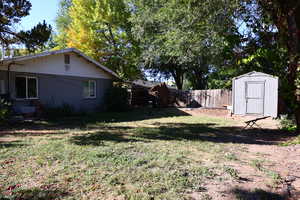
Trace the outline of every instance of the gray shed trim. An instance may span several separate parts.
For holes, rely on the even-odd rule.
[[[234,79],[232,80],[235,80],[243,77],[247,77],[260,76],[266,76],[274,78],[278,78],[277,77],[272,75],[260,72],[253,71],[248,73],[232,78]]]

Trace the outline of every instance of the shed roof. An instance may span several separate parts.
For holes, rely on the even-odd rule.
[[[248,73],[232,78],[234,79],[232,80],[238,79],[244,77],[256,77],[267,76],[273,78],[278,78],[278,77],[268,74],[260,72],[253,71]]]
[[[13,62],[24,61],[33,59],[43,57],[60,54],[69,53],[74,53],[82,57],[86,60],[92,63],[107,73],[118,79],[119,79],[119,76],[114,72],[101,64],[95,60],[86,55],[82,52],[75,48],[69,48],[65,49],[52,51],[48,51],[37,54],[26,55],[24,56],[19,56],[10,58],[6,58],[1,62],[6,63]]]

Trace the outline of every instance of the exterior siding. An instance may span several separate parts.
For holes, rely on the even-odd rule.
[[[278,103],[278,78],[266,74],[264,75],[261,73],[254,73],[248,76],[247,75],[239,77],[233,80],[233,110],[234,114],[241,115],[245,115],[247,114],[246,107],[246,92],[245,88],[246,82],[251,81],[258,81],[265,82],[264,99],[264,106],[263,104],[264,111],[263,115],[268,116],[277,117]]]
[[[44,57],[36,58],[24,61],[19,61],[17,65],[12,65],[10,69],[12,71],[19,72],[34,73],[43,74],[60,75],[64,76],[85,77],[105,79],[112,79],[112,75],[107,73],[94,64],[89,62],[85,58],[81,57],[74,53],[68,53],[70,56],[70,64],[65,66],[64,59],[64,54],[51,55]],[[7,66],[0,66],[0,70],[7,71]]]
[[[38,86],[39,100],[43,105],[53,107],[60,106],[63,104],[68,104],[75,108],[76,110],[93,111],[97,108],[101,109],[103,107],[105,94],[112,85],[112,80],[110,79],[97,78],[81,77],[67,76],[43,74],[30,73],[18,72],[11,72],[10,75],[11,84],[10,86],[11,96],[14,100],[14,105],[17,111],[20,106],[26,106],[30,105],[31,100],[19,100],[15,98],[15,76],[22,75],[33,76],[38,78]],[[96,80],[96,98],[92,99],[85,99],[83,96],[83,80]],[[7,84],[7,78],[5,78],[7,72],[3,71],[0,71],[0,80],[3,76],[6,84]]]

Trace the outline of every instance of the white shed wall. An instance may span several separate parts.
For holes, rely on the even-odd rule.
[[[84,59],[73,53],[70,53],[70,62],[69,67],[66,67],[64,63],[64,54],[60,54],[47,56],[29,60],[17,62],[23,65],[15,65],[11,66],[11,71],[19,72],[38,73],[42,74],[61,75],[66,76],[85,77],[94,78],[109,79],[113,78],[109,74],[105,72],[96,65],[89,62]],[[7,66],[0,66],[0,70],[7,71]]]
[[[233,113],[239,115],[246,115],[246,93],[245,95],[246,90],[245,88],[246,82],[251,81],[264,81],[265,83],[264,104],[264,116],[268,116],[277,117],[278,103],[278,78],[267,75],[261,75],[261,73],[257,74],[259,75],[252,74],[254,75],[246,76],[247,75],[243,76],[237,78],[233,80]]]

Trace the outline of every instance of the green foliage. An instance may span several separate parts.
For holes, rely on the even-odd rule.
[[[69,14],[69,10],[72,4],[72,0],[60,0],[59,5],[58,13],[56,18],[55,20],[58,33],[59,34],[55,35],[54,40],[56,44],[56,49],[60,49],[67,48],[68,37],[67,36],[68,27],[69,27],[72,21],[72,20]]]
[[[123,0],[87,0],[75,0],[71,1],[67,0],[61,0],[60,5],[60,9],[56,21],[59,33],[56,37],[56,42],[59,44],[57,48],[68,47],[73,47],[77,48],[89,56],[97,60],[117,73],[122,79],[135,79],[140,77],[141,73],[137,66],[137,60],[139,56],[139,46],[137,42],[131,34],[131,24],[128,20],[131,14],[129,11],[128,4]]]
[[[287,115],[283,116],[280,120],[280,125],[281,129],[293,132],[296,131],[296,127],[297,129],[296,125],[295,118],[290,117]]]
[[[207,2],[190,0],[186,1],[177,1],[173,0],[169,1],[162,0],[156,1],[136,0],[132,0],[133,8],[133,13],[131,20],[136,37],[141,41],[143,49],[142,58],[143,66],[156,74],[160,74],[166,77],[173,77],[178,88],[182,89],[183,77],[187,78],[194,88],[202,89],[206,87],[206,78],[211,66],[225,61],[221,54],[226,45],[226,35],[234,35],[236,30],[234,30],[233,11],[236,6],[238,1],[232,1],[229,5],[227,1],[219,0],[215,0]],[[227,12],[224,13],[225,8]]]
[[[14,29],[14,25],[20,22],[22,18],[28,15],[31,8],[31,4],[29,0],[2,0],[0,3],[0,17],[1,21],[0,26],[0,41],[6,45],[10,45],[9,44],[14,42],[19,39],[17,36],[17,34]]]
[[[28,31],[21,31],[18,35],[21,39],[21,41],[25,44],[26,48],[29,52],[29,53],[33,53],[37,51],[38,50],[43,51],[47,42],[49,41],[52,32],[52,28],[51,25],[47,25],[44,19],[43,23],[39,23],[30,30]]]
[[[5,100],[0,98],[0,124],[6,122],[9,118],[12,112],[11,103]]]
[[[119,86],[114,86],[107,92],[106,97],[106,106],[108,111],[115,111],[117,112],[128,111],[129,107],[129,99],[130,95],[127,89],[128,88],[123,88]]]
[[[43,116],[46,118],[51,119],[55,119],[61,117],[70,117],[75,116],[82,115],[85,113],[77,112],[74,107],[66,103],[63,104],[63,105],[55,107],[45,107],[43,111]]]

